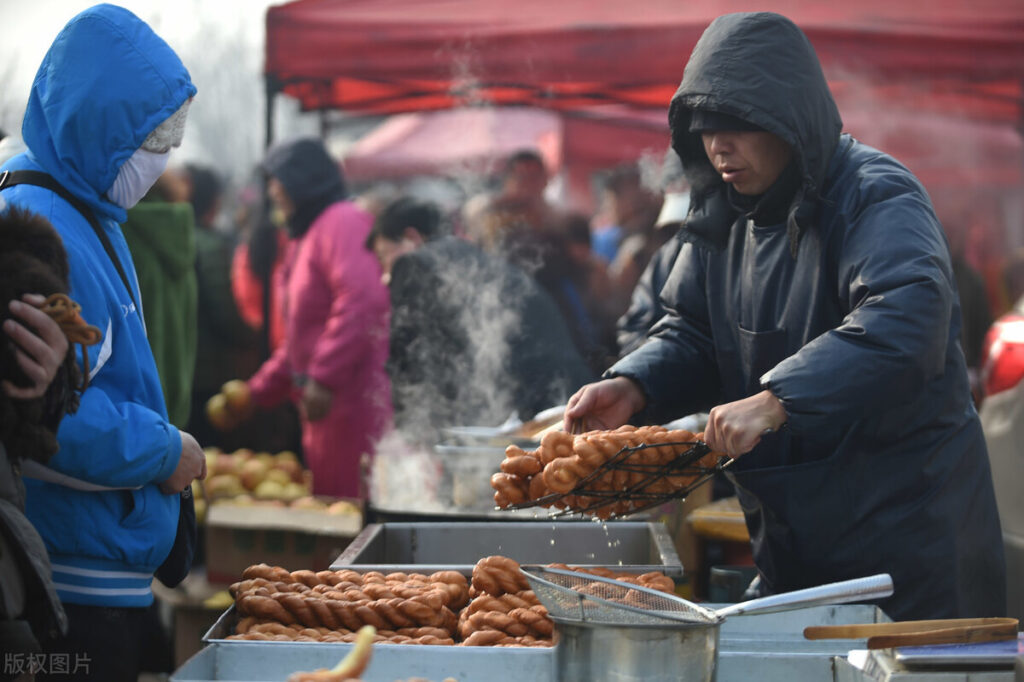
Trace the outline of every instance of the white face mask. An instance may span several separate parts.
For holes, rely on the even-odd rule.
[[[155,183],[166,168],[169,158],[170,151],[159,153],[151,152],[140,148],[123,164],[111,187],[107,190],[106,195],[111,202],[125,209],[130,209],[136,205]]]

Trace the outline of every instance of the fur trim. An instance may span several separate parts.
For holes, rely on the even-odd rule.
[[[37,293],[45,296],[68,292],[68,265],[66,253],[59,235],[45,218],[22,209],[12,207],[0,212],[0,322],[11,317],[7,303],[27,293]],[[78,397],[73,388],[78,382],[80,374],[75,358],[75,346],[70,345],[64,362],[44,396],[36,399],[14,400],[0,390],[0,436],[12,460],[31,458],[44,463],[57,451],[56,430],[62,416],[77,409]],[[0,330],[0,377],[16,385],[25,386],[30,384],[17,361],[15,344]]]
[[[149,134],[140,147],[148,152],[163,153],[181,145],[184,134],[184,130],[191,99],[185,101],[179,109]]]

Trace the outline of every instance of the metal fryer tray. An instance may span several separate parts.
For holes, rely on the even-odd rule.
[[[719,682],[756,680],[763,682],[784,682],[831,679],[832,656],[845,657],[847,651],[857,645],[850,640],[805,640],[802,633],[807,625],[832,625],[890,621],[876,606],[849,604],[810,607],[793,611],[740,616],[727,619],[721,626]],[[416,675],[438,682],[449,675],[462,682],[485,680],[489,682],[557,682],[556,659],[559,648],[515,648],[419,646],[382,644],[363,677],[368,682],[390,682]],[[170,682],[281,682],[293,671],[333,667],[351,648],[352,644],[217,640],[213,626],[204,640],[212,643],[171,674]]]
[[[598,566],[640,573],[658,571],[678,580],[685,572],[665,524],[655,522],[618,521],[604,524],[575,521],[489,522],[413,523],[369,524],[330,566],[332,570],[347,568],[388,572],[428,572],[453,569],[469,575],[480,558],[493,555],[507,556],[522,564],[566,563],[585,568]]]

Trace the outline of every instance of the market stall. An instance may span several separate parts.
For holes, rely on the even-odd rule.
[[[792,612],[750,616],[757,604],[720,607],[688,603],[675,594],[686,573],[662,524],[626,520],[600,524],[571,521],[371,523],[326,570],[311,570],[311,558],[288,555],[289,566],[254,563],[240,570],[230,589],[232,601],[202,639],[207,646],[176,671],[173,680],[283,680],[296,671],[327,668],[350,651],[361,627],[374,625],[377,656],[361,678],[372,682],[416,675],[437,680],[520,679],[524,673],[534,680],[676,679],[681,666],[710,671],[703,679],[740,680],[942,680],[949,652],[913,644],[955,641],[987,655],[991,682],[1005,680],[1013,658],[1006,652],[1006,639],[1017,639],[1016,619],[997,619],[998,631],[967,627],[976,624],[956,621],[934,634],[936,623],[899,623],[899,627],[920,627],[885,643],[884,652],[859,630],[890,622],[885,613],[870,605],[836,606],[845,601],[871,601],[894,593],[889,575],[808,589],[799,602],[789,595],[772,596],[761,607]],[[644,427],[633,432],[640,443],[621,442],[622,448],[590,473],[581,472],[565,494],[539,496],[535,502],[563,507],[563,502],[597,516],[608,503],[627,516],[626,501],[638,508],[651,501],[643,489],[658,488],[659,499],[670,499],[673,492],[657,484],[674,485],[679,495],[702,482],[715,454],[692,439],[689,431]],[[695,616],[711,620],[716,652],[692,662],[689,654],[699,621]],[[637,473],[627,495],[595,500],[601,478]],[[499,477],[521,467],[518,445],[510,445]],[[552,430],[537,447],[557,448],[568,435]],[[878,677],[878,670],[903,671],[904,678]],[[578,606],[563,596],[578,592]],[[644,671],[641,677],[617,677],[630,672]],[[551,583],[559,576],[571,576],[570,582]]]
[[[323,627],[331,619],[377,622],[373,653],[360,678],[372,682],[419,677],[432,680],[603,680],[638,679],[664,681],[680,679],[779,680],[943,682],[972,659],[986,661],[969,679],[996,682],[1010,681],[1016,649],[1016,620],[1001,619],[999,641],[985,641],[980,628],[963,628],[956,646],[914,646],[915,638],[936,637],[936,623],[893,623],[876,606],[841,603],[883,595],[893,588],[888,576],[874,576],[724,608],[713,604],[693,605],[664,591],[665,574],[629,564],[611,566],[520,565],[508,557],[490,555],[470,566],[425,573],[439,566],[395,566],[348,563],[332,572],[289,571],[265,565],[252,566],[232,589],[236,602],[205,635],[206,648],[177,671],[171,680],[197,682],[219,680],[282,681],[299,671],[327,670],[351,653],[358,636],[350,629]],[[671,621],[685,605],[711,615],[719,631],[711,648],[690,644],[691,625]],[[651,610],[635,601],[625,608],[607,588],[618,585],[624,595],[657,595],[672,606]],[[426,600],[432,585],[445,585],[432,594],[445,604],[420,616],[412,606]],[[401,619],[434,618],[434,626],[419,625],[391,631]],[[572,602],[561,601],[560,592],[577,590],[583,600],[577,613]],[[468,532],[470,546],[487,542],[480,526]],[[534,545],[534,556],[559,554],[557,549]],[[438,528],[423,527],[416,529],[437,538]],[[342,592],[350,598],[366,593],[362,601],[342,601]],[[459,537],[453,531],[448,547],[457,549]],[[569,582],[551,583],[558,576],[572,577]],[[545,631],[537,617],[554,619],[549,622]],[[316,601],[326,608],[302,609]],[[387,594],[404,594],[401,598],[380,599]],[[533,602],[530,608],[515,607],[519,602]],[[754,613],[758,605],[769,613]]]
[[[675,595],[684,569],[665,547],[663,529],[626,520],[596,524],[544,520],[460,523],[442,518],[426,524],[372,524],[327,571],[311,566],[251,564],[230,588],[233,602],[205,637],[209,646],[177,672],[173,680],[283,679],[294,671],[333,666],[366,624],[378,629],[377,656],[364,678],[561,679],[602,647],[586,650],[554,616],[521,564],[556,564],[588,576],[579,592],[613,601],[608,579],[623,593],[622,605],[656,583],[665,595]],[[653,3],[642,12],[614,3],[521,4],[512,14],[505,5],[301,0],[268,11],[267,93],[296,97],[304,108],[378,114],[436,110],[479,104],[543,107],[596,124],[575,139],[582,148],[599,149],[611,122],[646,120],[669,100],[694,41],[713,16],[727,9],[713,3]],[[871,0],[824,7],[797,4],[784,8],[815,44],[850,128],[869,141],[873,135],[911,165],[919,162],[931,187],[958,187],[980,182],[1009,196],[1019,190],[1022,148],[1013,127],[1021,121],[1024,46],[1018,14],[1007,2],[937,3],[923,22],[918,9]],[[537,509],[617,519],[687,495],[729,464],[690,431],[646,427],[647,431],[592,433],[588,440],[552,430],[532,443],[432,443],[425,468],[411,476],[438,493],[439,516],[456,508],[496,515]],[[911,650],[851,655],[870,646],[866,638],[807,639],[805,627],[886,622],[890,618],[876,607],[832,605],[778,614],[710,619],[721,626],[717,680],[884,680],[902,665],[908,679],[930,682],[939,666],[922,666]],[[677,658],[658,659],[643,644],[651,679],[675,679]],[[960,133],[956,164],[934,154],[938,136]],[[619,634],[618,641],[648,641],[669,628],[638,628]],[[1001,650],[986,672],[1003,681],[1013,658]],[[460,471],[460,448],[468,447],[479,470]],[[497,505],[510,512],[494,512],[488,490],[478,487],[490,472]],[[568,159],[566,136],[550,153],[555,158]],[[623,648],[620,661],[643,661],[645,656]],[[1016,622],[998,638],[1015,644]],[[889,125],[876,124],[882,102]],[[411,453],[397,452],[393,464],[398,467]],[[952,641],[975,644],[973,633]],[[440,461],[435,478],[422,473]],[[602,671],[615,680],[615,662]]]

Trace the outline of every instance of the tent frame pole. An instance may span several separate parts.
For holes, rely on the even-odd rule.
[[[269,148],[273,142],[274,120],[274,116],[276,100],[276,96],[280,91],[280,84],[276,78],[270,74],[265,77],[265,97],[266,101],[265,120],[265,149]]]

